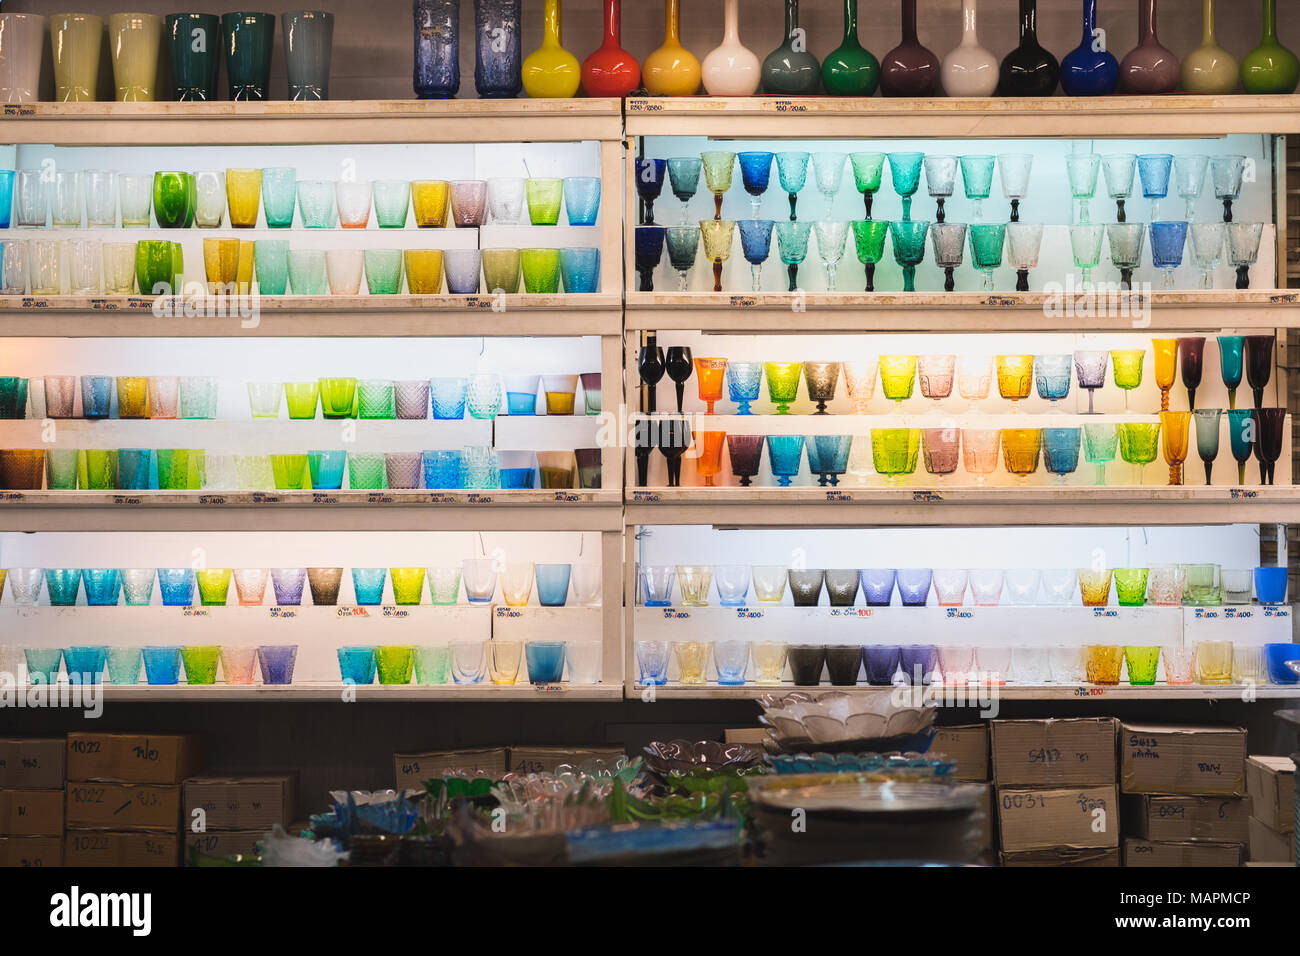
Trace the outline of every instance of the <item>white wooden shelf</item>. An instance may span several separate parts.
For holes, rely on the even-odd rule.
[[[935,687],[931,691],[940,702],[949,693],[958,706],[983,707],[982,699],[1033,701],[1098,700],[1111,701],[1138,700],[1142,701],[1243,700],[1248,689],[1242,686],[1178,685],[1157,684],[1152,686],[1068,684],[1032,685],[1007,684],[996,687]],[[892,694],[896,688],[861,685],[840,688],[824,682],[816,687],[800,686],[787,682],[777,686],[736,686],[667,684],[649,688],[638,683],[628,689],[628,698],[648,699],[652,689],[654,699],[756,699],[766,694],[799,691],[815,694],[838,692],[853,694]],[[1283,700],[1300,699],[1300,685],[1258,685],[1249,689],[1256,700]]]
[[[449,701],[483,704],[530,702],[583,702],[622,700],[625,689],[619,684],[574,685],[566,683],[534,686],[526,683],[510,685],[475,684],[421,685],[357,685],[348,689],[357,702]],[[168,703],[225,702],[233,703],[312,702],[339,702],[344,694],[344,686],[338,682],[306,682],[286,685],[229,685],[221,683],[210,685],[115,685],[104,683],[96,689],[104,703],[130,702]]]

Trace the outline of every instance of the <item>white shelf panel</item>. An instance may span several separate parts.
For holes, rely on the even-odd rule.
[[[981,710],[995,694],[997,700],[1042,701],[1090,700],[1095,701],[1159,701],[1182,702],[1197,700],[1243,700],[1250,693],[1257,700],[1300,700],[1300,685],[1260,685],[1249,688],[1240,686],[1178,685],[1158,684],[1146,687],[1125,685],[1104,686],[1083,684],[1031,685],[1008,684],[996,687],[936,688],[932,691],[940,701],[946,693],[951,702],[945,706],[967,706]],[[851,694],[893,694],[895,688],[866,686],[836,687],[824,683],[815,688],[802,687],[786,682],[779,686],[736,686],[667,684],[650,688],[635,683],[629,690],[628,697],[642,699],[756,699],[770,693],[778,694],[799,691],[814,693],[843,692]]]
[[[565,683],[535,686],[525,682],[512,685],[473,684],[423,685],[359,685],[349,688],[349,699],[361,702],[449,701],[482,704],[532,702],[614,701],[623,699],[624,688],[617,684],[580,685]],[[121,702],[178,703],[208,702],[217,703],[339,702],[345,689],[339,682],[296,682],[289,685],[228,685],[221,683],[205,686],[174,685],[166,686],[101,684],[97,692],[106,704]]]

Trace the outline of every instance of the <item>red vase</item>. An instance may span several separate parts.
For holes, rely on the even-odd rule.
[[[587,96],[594,97],[624,97],[639,87],[641,80],[640,66],[634,56],[621,47],[621,0],[605,0],[605,36],[602,45],[582,63],[582,87]]]

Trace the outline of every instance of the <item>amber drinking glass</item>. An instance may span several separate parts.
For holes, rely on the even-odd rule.
[[[1180,412],[1162,411],[1160,414],[1163,455],[1169,467],[1169,485],[1183,485],[1183,464],[1188,456],[1190,427],[1192,412]]]

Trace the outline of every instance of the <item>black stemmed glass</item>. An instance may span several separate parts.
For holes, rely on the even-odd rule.
[[[683,412],[684,389],[686,381],[690,378],[693,372],[693,359],[690,347],[673,346],[666,350],[665,370],[669,379],[675,383],[676,389],[676,409],[679,415]]]

